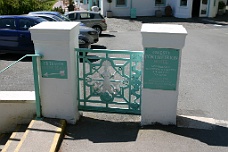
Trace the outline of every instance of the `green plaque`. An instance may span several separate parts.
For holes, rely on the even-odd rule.
[[[45,78],[52,78],[63,79],[67,79],[68,77],[67,72],[68,74],[67,69],[67,61],[63,61],[49,60],[41,60],[41,69],[42,77]]]
[[[147,48],[145,49],[144,60],[144,72],[143,87],[146,88],[152,89],[169,90],[176,90],[176,86],[178,70],[179,56],[179,50],[175,49],[163,48]]]

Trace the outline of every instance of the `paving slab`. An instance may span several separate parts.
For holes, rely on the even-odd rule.
[[[15,130],[8,139],[2,150],[2,152],[14,152],[14,151],[21,140],[28,126],[29,125],[17,125],[17,126]]]
[[[16,146],[15,152],[53,152],[57,151],[59,145],[61,140],[61,136],[63,135],[66,122],[65,120],[55,119],[44,118],[41,120],[32,120],[22,138],[20,142],[17,147]]]
[[[66,134],[61,145],[59,152],[73,152],[77,151],[84,152],[139,152],[168,152],[172,151],[179,152],[206,152],[211,151],[228,152],[228,128],[215,123],[219,121],[208,118],[200,118],[189,116],[178,116],[177,120],[178,120],[177,126],[172,125],[166,126],[155,124],[148,126],[140,126],[140,117],[138,116],[114,114],[94,113],[85,112],[79,121],[76,125],[67,125],[66,130]]]

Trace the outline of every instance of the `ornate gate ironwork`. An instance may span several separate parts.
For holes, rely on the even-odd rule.
[[[79,110],[90,111],[111,112],[118,113],[141,114],[141,90],[142,78],[141,73],[143,53],[142,51],[134,51],[112,50],[102,50],[80,49],[76,49],[77,56],[77,60],[78,90]],[[88,52],[91,55],[87,55]]]

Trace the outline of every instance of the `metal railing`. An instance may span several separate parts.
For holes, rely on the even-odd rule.
[[[39,54],[27,54],[16,61],[12,63],[8,66],[5,68],[1,70],[0,69],[0,74],[2,73],[16,64],[22,60],[27,57],[32,57],[33,68],[34,82],[35,92],[36,108],[36,114],[38,119],[41,118],[41,111],[40,96],[40,92],[39,83],[38,76],[37,61],[39,59],[43,56]]]
[[[143,51],[114,50],[102,50],[80,49],[76,49],[77,55],[77,64],[78,86],[78,90],[79,110],[90,111],[94,111],[111,112],[118,113],[141,114],[141,91],[142,77],[141,72],[143,55]]]

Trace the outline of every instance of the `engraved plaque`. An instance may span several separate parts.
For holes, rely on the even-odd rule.
[[[163,48],[147,48],[145,49],[144,60],[144,71],[143,88],[166,90],[176,90],[176,86],[178,70],[179,56],[179,50],[175,49]]]

